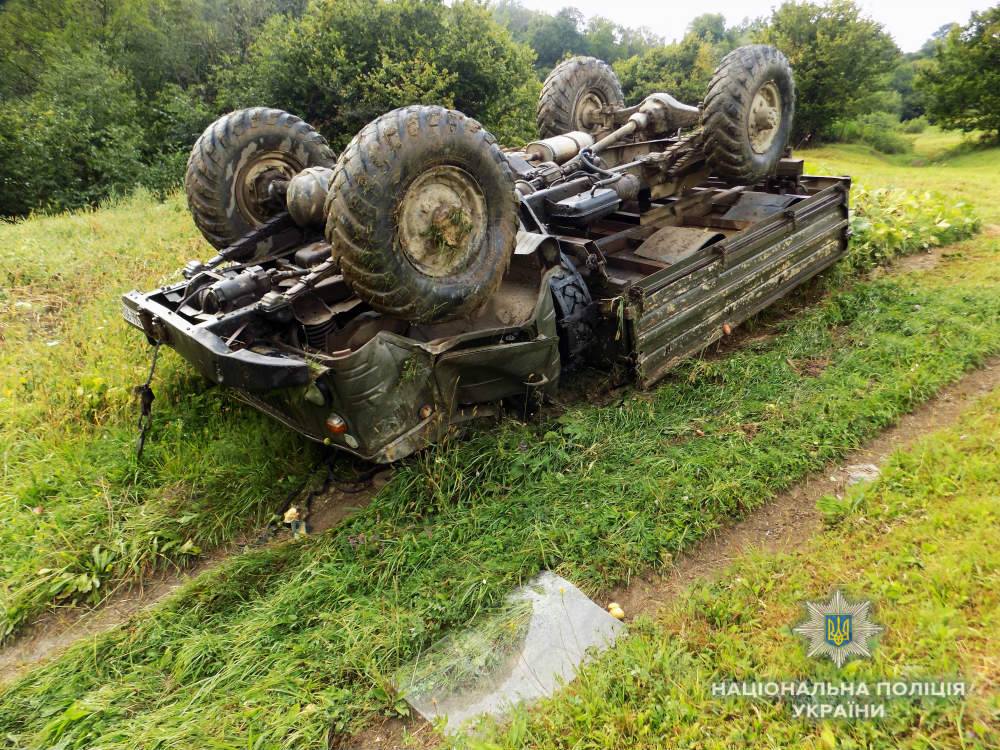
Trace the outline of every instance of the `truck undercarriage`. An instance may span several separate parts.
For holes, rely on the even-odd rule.
[[[153,343],[170,345],[207,377],[300,433],[372,461],[390,463],[442,438],[452,425],[487,414],[505,398],[553,393],[563,372],[583,361],[629,371],[641,387],[651,386],[675,365],[836,261],[847,248],[849,179],[802,175],[802,163],[785,152],[788,125],[758,101],[781,104],[778,84],[764,81],[748,102],[747,143],[753,156],[758,145],[771,155],[765,170],[733,177],[716,160],[704,112],[657,93],[635,108],[599,100],[600,85],[576,98],[573,121],[552,126],[561,132],[517,150],[499,151],[474,121],[444,108],[410,107],[384,116],[360,133],[333,170],[261,157],[240,184],[251,185],[242,204],[262,209],[240,214],[249,227],[231,228],[196,210],[208,192],[196,185],[188,196],[200,228],[221,251],[212,261],[189,263],[180,282],[147,293],[131,292],[123,297],[124,317]]]

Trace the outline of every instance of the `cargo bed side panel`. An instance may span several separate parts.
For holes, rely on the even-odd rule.
[[[629,290],[628,303],[630,336],[638,381],[644,388],[653,384],[678,362],[723,336],[723,325],[735,326],[840,259],[847,247],[848,208],[847,201],[849,182],[844,180],[736,234],[634,284]]]

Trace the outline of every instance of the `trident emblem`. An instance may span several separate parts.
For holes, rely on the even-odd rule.
[[[825,617],[826,632],[825,637],[826,642],[836,647],[840,647],[852,640],[852,615],[827,614]]]

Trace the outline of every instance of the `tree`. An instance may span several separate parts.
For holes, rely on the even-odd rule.
[[[503,140],[515,140],[528,134],[538,85],[532,69],[531,50],[514,42],[508,32],[493,20],[488,9],[469,0],[448,5],[432,0],[315,0],[300,19],[272,18],[251,46],[246,62],[219,71],[220,104],[230,109],[264,103],[293,112],[315,125],[340,149],[368,122],[392,108],[415,103],[434,103],[454,107],[480,120]]]
[[[55,61],[41,73],[36,91],[30,96],[7,103],[0,118],[0,163],[4,164],[0,179],[0,205],[6,215],[20,215],[36,209],[61,210],[91,205],[117,192],[129,192],[141,177],[143,169],[140,157],[142,132],[136,125],[138,109],[133,83],[127,74],[115,69],[105,55],[97,50],[90,50]]]
[[[952,28],[937,46],[932,64],[919,72],[916,86],[923,94],[925,106],[932,120],[947,128],[959,129],[966,132],[981,130],[991,139],[1000,139],[1000,5],[984,11],[974,12],[966,26]]]
[[[610,63],[639,54],[664,43],[663,39],[646,28],[633,28],[620,25],[605,17],[595,16],[585,22],[582,14],[574,8],[564,8],[554,15],[526,8],[517,0],[499,0],[491,5],[492,15],[497,22],[508,29],[514,40],[531,46],[536,54],[535,70],[542,80],[557,63],[572,55],[590,55]]]
[[[680,42],[658,45],[615,65],[628,101],[634,101],[654,92],[664,91],[685,102],[696,103],[703,99],[714,70],[724,55],[740,44],[741,34],[738,29],[727,27],[723,16],[716,14],[704,14],[693,19]]]
[[[828,135],[836,120],[853,118],[867,109],[873,94],[888,87],[887,75],[899,54],[898,48],[879,23],[862,15],[859,7],[849,0],[835,0],[827,5],[788,2],[774,10],[768,24],[756,34],[758,41],[776,46],[786,55],[793,67],[797,94],[794,139]]]
[[[570,54],[586,52],[586,41],[581,31],[583,20],[582,14],[574,8],[563,8],[553,16],[545,16],[536,20],[529,37],[531,46],[536,51],[538,67],[543,70],[548,70]]]

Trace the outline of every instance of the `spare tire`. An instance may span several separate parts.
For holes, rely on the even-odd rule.
[[[513,253],[519,223],[513,176],[495,138],[475,120],[439,106],[410,106],[391,111],[370,123],[356,135],[337,162],[326,204],[326,236],[345,279],[356,294],[375,309],[387,315],[415,322],[430,322],[456,318],[472,312],[497,290]]]
[[[332,167],[336,158],[324,137],[303,120],[282,110],[258,107],[231,112],[219,118],[205,130],[193,146],[187,165],[185,188],[189,208],[196,224],[206,239],[217,248],[227,247],[285,208],[281,193],[273,194],[269,187],[275,181],[286,182],[303,169],[316,166]]]
[[[751,45],[738,48],[725,56],[713,75],[703,107],[704,150],[709,166],[715,175],[738,183],[751,184],[773,172],[786,147],[791,134],[794,112],[794,82],[790,65],[784,55],[775,48],[767,45]]]
[[[624,96],[617,76],[608,64],[594,57],[578,56],[564,61],[554,68],[544,82],[537,107],[536,120],[539,137],[544,138],[575,131],[594,133],[600,129],[604,121],[596,114],[603,108],[609,106],[620,109],[624,107]]]

